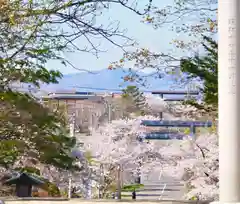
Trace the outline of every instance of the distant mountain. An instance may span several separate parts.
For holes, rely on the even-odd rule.
[[[99,71],[95,73],[86,73],[88,72],[72,74],[64,75],[62,79],[60,79],[58,84],[42,85],[41,89],[46,91],[67,90],[90,91],[97,92],[101,92],[108,91],[117,92],[129,85],[137,85],[142,91],[153,90],[167,90],[172,89],[174,84],[176,83],[172,77],[166,77],[162,79],[156,79],[152,76],[148,76],[148,82],[146,86],[139,86],[139,84],[127,82],[123,83],[123,77],[126,76],[127,72],[126,70],[116,69],[118,70],[111,70],[105,69]],[[136,73],[141,76],[146,76],[146,74],[142,72]]]

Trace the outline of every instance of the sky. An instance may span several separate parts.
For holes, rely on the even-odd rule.
[[[129,37],[133,37],[139,43],[139,47],[149,48],[151,51],[162,52],[167,52],[173,47],[169,44],[173,39],[177,37],[181,39],[186,39],[188,36],[177,36],[175,32],[171,31],[169,27],[165,26],[159,29],[155,30],[151,25],[147,24],[141,23],[142,17],[120,6],[113,6],[98,19],[99,23],[108,24],[108,22],[118,20],[120,23],[120,29],[127,29],[126,33]],[[111,62],[121,59],[122,54],[122,50],[110,44],[103,40],[102,44],[102,48],[108,52],[101,53],[98,58],[92,54],[83,52],[79,53],[64,53],[63,56],[67,58],[72,64],[79,69],[85,69],[91,71],[95,71],[107,68]],[[66,67],[59,63],[60,62],[52,61],[46,65],[51,69],[55,69],[59,70],[64,74],[70,74],[79,72],[79,71],[69,66]],[[159,7],[163,7],[168,5],[172,5],[173,1],[171,0],[153,0],[153,3]],[[84,44],[84,40],[80,39],[75,43],[79,45]],[[176,55],[180,56],[182,54],[181,51],[177,51]],[[143,6],[147,0],[141,0]]]

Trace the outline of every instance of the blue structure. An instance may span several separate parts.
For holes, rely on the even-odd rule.
[[[145,134],[138,137],[138,140],[141,141],[144,139],[151,140],[169,140],[173,139],[182,140],[185,135],[183,133],[175,132],[165,132],[167,131],[163,132],[159,131],[160,132],[155,132],[145,133]]]
[[[210,121],[204,122],[206,121],[184,121],[176,120],[172,121],[168,120],[142,120],[141,125],[147,126],[150,127],[193,127],[191,126],[198,127],[210,127],[212,126],[212,122]]]
[[[178,120],[174,121],[162,120],[153,120],[155,121],[149,120],[142,120],[141,125],[149,127],[185,127],[190,128],[191,135],[194,136],[196,132],[196,128],[199,127],[212,127],[212,122],[210,121],[182,121]],[[161,140],[176,139],[182,139],[184,136],[184,134],[178,132],[174,132],[168,131],[170,132],[164,131],[166,132],[160,131],[159,132],[155,132],[147,133],[143,136],[141,136],[142,138],[147,139],[157,139]]]
[[[83,95],[95,95],[95,93],[93,92],[77,92],[74,94]]]
[[[47,98],[53,99],[57,99],[59,100],[63,99],[62,100],[67,99],[78,100],[76,99],[81,100],[89,100],[94,99],[98,99],[102,98],[100,96],[90,95],[69,95],[71,94],[67,95],[66,94],[64,95],[53,95]]]
[[[79,95],[97,95],[93,92],[83,91],[67,90],[57,90],[51,94],[56,94],[60,95],[64,94]]]

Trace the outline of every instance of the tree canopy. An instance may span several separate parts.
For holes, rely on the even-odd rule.
[[[124,101],[128,104],[128,108],[127,108],[129,112],[135,112],[140,111],[140,114],[143,114],[144,111],[143,111],[146,106],[146,102],[145,97],[144,97],[142,92],[140,91],[138,87],[134,86],[127,86],[126,88],[122,90],[123,92],[122,97]]]
[[[143,11],[138,10],[136,6],[130,6],[132,2],[117,0],[80,0],[58,1],[55,0],[45,1],[4,0],[0,2],[0,26],[1,30],[0,37],[0,96],[1,100],[0,113],[0,165],[5,168],[11,169],[15,165],[23,165],[37,162],[65,169],[70,169],[74,167],[74,161],[70,153],[75,144],[75,138],[69,138],[68,135],[66,122],[60,113],[52,111],[42,105],[34,96],[29,93],[23,93],[14,88],[18,82],[26,84],[31,84],[39,88],[41,83],[57,83],[62,74],[54,69],[50,70],[47,66],[47,62],[52,61],[60,61],[66,68],[70,66],[78,70],[80,69],[63,56],[63,52],[88,52],[96,55],[103,50],[94,39],[99,38],[123,50],[126,45],[132,44],[133,40],[128,37],[120,30],[118,26],[112,22],[105,24],[97,23],[96,19],[109,9],[110,4],[116,4],[130,10],[138,15],[143,15],[148,12],[151,4],[150,0]],[[116,41],[117,37],[123,40],[121,44]],[[76,43],[77,39],[87,43]]]
[[[0,164],[6,168],[10,168],[19,161],[21,165],[27,165],[24,162],[21,164],[21,159],[29,159],[27,163],[36,163],[40,162],[44,164],[47,164],[66,169],[71,168],[74,160],[71,156],[70,152],[75,144],[75,138],[68,137],[68,133],[66,131],[66,121],[56,113],[51,112],[48,108],[42,106],[39,102],[35,100],[29,95],[8,90],[1,93],[1,110],[0,119],[1,117],[0,132],[1,145],[0,152]]]
[[[186,73],[189,80],[194,79],[198,79],[200,83],[203,83],[202,88],[200,88],[201,93],[202,91],[203,97],[203,103],[201,104],[198,103],[193,101],[189,101],[187,102],[201,109],[207,109],[212,108],[210,109],[216,110],[217,109],[218,101],[218,46],[217,42],[212,39],[208,37],[204,36],[203,39],[202,46],[203,46],[205,50],[205,54],[202,56],[195,55],[194,57],[184,58],[182,59],[180,64],[181,70],[182,72]]]

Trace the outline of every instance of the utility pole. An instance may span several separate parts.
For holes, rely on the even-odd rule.
[[[107,103],[108,107],[108,121],[110,124],[111,120],[111,115],[112,107],[110,103]]]
[[[88,166],[88,163],[87,166],[89,173],[87,180],[87,184],[86,189],[87,187],[87,193],[86,197],[87,199],[91,199],[92,197],[92,181],[91,177],[92,173],[92,169]]]
[[[99,198],[103,198],[103,193],[104,179],[103,164],[100,164],[100,178],[99,193]]]
[[[68,187],[68,199],[71,199],[71,195],[72,183],[71,175],[69,176]]]
[[[108,119],[108,123],[112,122],[111,121],[111,116],[112,106],[108,101],[104,101],[104,104],[107,111]]]
[[[70,130],[70,137],[74,137],[75,135],[75,115],[74,113],[70,119],[70,128],[69,126]],[[68,198],[71,199],[72,184],[72,177],[70,172],[69,174],[69,179],[68,183],[69,181],[68,188]]]
[[[163,112],[160,112],[159,114],[160,120],[163,120]],[[160,97],[163,101],[163,94],[160,94]]]
[[[118,189],[117,193],[118,191],[117,195],[117,199],[120,200],[121,200],[121,166],[122,165],[118,164],[117,169],[117,191]]]

